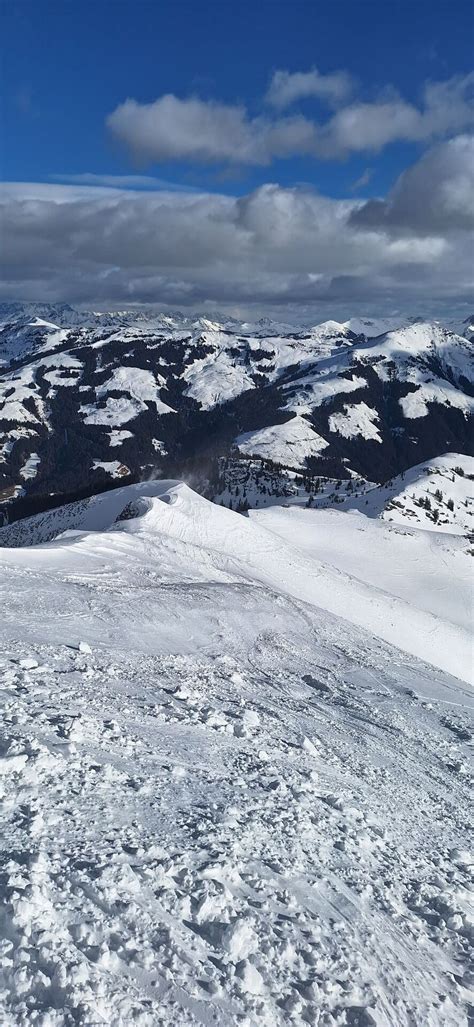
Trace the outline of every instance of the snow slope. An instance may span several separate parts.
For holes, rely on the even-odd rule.
[[[218,333],[213,339],[214,348],[206,358],[193,360],[185,370],[183,374],[183,379],[187,384],[186,393],[200,404],[202,409],[209,410],[218,405],[236,397],[247,390],[255,388],[254,382],[246,369],[236,362],[234,357],[227,350],[229,340]]]
[[[400,524],[419,526],[426,530],[451,534],[472,534],[474,527],[474,458],[458,453],[448,453],[419,464],[381,486],[376,486],[368,490],[346,496],[343,505],[345,510],[357,509],[371,517],[378,517]],[[429,506],[424,505],[428,499]]]
[[[271,426],[267,428],[241,434],[236,440],[236,446],[242,452],[252,456],[257,455],[289,467],[304,467],[306,458],[318,454],[328,446],[326,440],[316,433],[310,423],[300,416],[297,415],[285,423]]]
[[[238,570],[245,578],[335,614],[416,656],[464,680],[470,681],[472,673],[472,648],[469,628],[439,611],[435,614],[421,602],[414,602],[384,588],[376,581],[365,580],[319,558],[316,552],[301,552],[298,542],[291,545],[292,523],[287,544],[282,542],[276,547],[274,533],[258,520],[265,515],[252,513],[252,519],[241,517],[204,499],[182,484],[153,482],[124,488],[66,508],[66,518],[61,525],[61,510],[31,518],[33,538],[50,538],[62,530],[92,529],[108,527],[127,503],[141,497],[147,508],[137,522],[139,539],[148,532],[169,538],[181,545],[190,546],[193,554],[196,546],[208,553],[214,564],[225,572]],[[17,549],[12,557],[19,566],[30,566],[32,559],[49,573],[62,558],[66,540],[35,550]],[[76,540],[69,557],[73,566],[88,554],[95,538],[88,536]],[[0,538],[4,545],[20,531],[20,540],[29,527],[21,524],[1,529]],[[423,576],[417,581],[416,567],[406,574],[414,573],[413,595],[423,591],[425,583]],[[0,567],[8,549],[0,552]],[[412,550],[406,547],[406,560],[410,560]]]
[[[317,564],[253,521],[206,503],[181,484],[157,482],[117,490],[75,507],[90,531],[74,532],[34,549],[0,549],[0,679],[3,715],[0,779],[3,790],[1,863],[4,897],[0,1020],[7,1025],[144,1027],[329,1025],[467,1027],[470,978],[467,967],[470,917],[467,819],[470,692],[461,682],[300,598],[302,569],[310,579]],[[72,507],[61,521],[73,523]]]
[[[346,438],[352,438],[359,435],[367,439],[372,439],[381,443],[381,438],[376,423],[378,419],[377,411],[370,408],[364,401],[358,404],[344,404],[343,411],[334,414],[329,417],[329,428],[331,432],[336,432],[340,435]]]
[[[463,629],[468,635],[472,628],[474,591],[473,560],[463,537],[455,537],[372,519],[356,511],[349,513],[340,510],[274,506],[265,510],[251,511],[250,516],[259,525],[298,549],[311,559],[316,559],[357,581],[361,581],[388,596],[394,596],[403,601],[416,618],[416,611],[423,610],[441,622],[446,621]],[[397,621],[398,645],[403,648],[403,620]]]

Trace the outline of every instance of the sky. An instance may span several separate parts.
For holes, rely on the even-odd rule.
[[[102,308],[147,303],[162,307],[285,317],[339,317],[356,313],[470,313],[472,290],[474,198],[473,97],[474,7],[468,0],[346,0],[219,0],[133,0],[2,0],[0,29],[4,41],[1,74],[0,246],[3,268],[1,299],[58,300]]]

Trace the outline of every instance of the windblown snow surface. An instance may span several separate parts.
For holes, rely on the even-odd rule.
[[[0,548],[2,606],[0,679],[4,708],[1,745],[3,938],[0,978],[0,1023],[6,1027],[241,1025],[358,1025],[368,1026],[468,1025],[471,978],[468,965],[471,924],[469,830],[469,660],[466,606],[469,600],[467,540],[462,536],[441,537],[348,513],[272,509],[246,518],[207,502],[181,483],[153,482],[121,489],[37,519],[37,528],[70,526],[60,537],[30,548]],[[445,565],[438,582],[447,599],[429,592],[439,560]]]

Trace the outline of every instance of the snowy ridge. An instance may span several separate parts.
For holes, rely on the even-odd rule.
[[[358,511],[370,518],[380,518],[409,528],[413,527],[437,533],[462,536],[465,545],[472,538],[474,529],[474,458],[460,453],[447,453],[442,456],[430,459],[407,470],[381,485],[368,481],[351,471],[345,479],[297,473],[284,467],[266,467],[256,458],[230,460],[223,470],[214,499],[226,506],[245,512],[253,509],[257,511],[274,506],[295,507],[309,507],[319,510],[335,509],[347,512]],[[273,431],[269,428],[265,433],[266,446],[275,443]],[[268,450],[262,446],[261,453],[262,458]],[[284,455],[278,439],[280,458]]]
[[[165,538],[195,555],[196,546],[207,567],[209,560],[222,572],[238,573],[248,580],[328,611],[366,629],[412,654],[466,680],[470,680],[472,652],[469,625],[461,618],[443,617],[441,610],[435,613],[423,603],[424,585],[413,592],[411,601],[376,584],[351,575],[313,556],[308,564],[308,551],[301,557],[298,544],[276,545],[273,531],[260,527],[261,512],[252,519],[243,518],[200,497],[184,484],[164,481],[126,487],[64,509],[34,518],[29,526],[13,525],[1,531],[0,563],[12,558],[20,567],[38,563],[43,569],[53,568],[65,558],[72,566],[86,554],[94,553],[95,536],[87,533],[107,529],[135,535],[140,547],[154,546]],[[56,538],[56,543],[35,549],[23,548],[12,550],[5,548],[9,541],[24,540],[29,528],[37,540]],[[145,506],[140,505],[139,516],[133,516],[133,503],[148,496]],[[132,518],[121,522],[120,515],[131,504]],[[468,578],[471,564],[467,555],[464,573]],[[357,529],[357,524],[349,519],[348,528]],[[291,539],[294,523],[288,521]],[[72,530],[74,542],[67,541]],[[435,562],[430,572],[435,578]]]

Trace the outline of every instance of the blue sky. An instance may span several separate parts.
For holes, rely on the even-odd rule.
[[[280,208],[294,189],[349,203],[377,198],[389,205],[396,180],[433,147],[440,147],[469,130],[466,108],[472,96],[473,6],[466,0],[267,0],[169,2],[66,0],[12,0],[2,5],[3,82],[1,178],[6,182],[50,183],[51,191],[62,181],[71,189],[82,186],[115,185],[123,191],[174,189],[245,200],[272,183],[281,189]],[[291,245],[288,252],[288,274],[324,274],[320,260],[309,260],[306,269],[292,266]],[[277,97],[276,78],[282,72],[294,93],[291,102]],[[295,89],[296,75],[313,76],[313,86]],[[452,160],[452,152],[438,157],[434,176]],[[343,281],[349,269],[332,267],[331,278]],[[436,246],[423,245],[427,263],[435,259]],[[361,216],[367,226],[376,213],[370,206]],[[212,296],[212,283],[206,282],[202,301]],[[384,211],[384,233],[395,217]],[[428,94],[429,84],[441,85],[441,93]],[[194,283],[189,302],[201,301]],[[255,234],[257,228],[246,219],[244,227]],[[446,93],[445,84],[454,81],[454,93]],[[113,279],[115,263],[103,272]],[[266,273],[267,257],[262,253],[261,270]],[[173,93],[172,106],[162,99]],[[342,207],[331,210],[340,220]],[[97,189],[98,202],[105,190]]]
[[[183,98],[191,94],[232,104],[242,102],[255,111],[275,69],[297,71],[315,66],[323,73],[346,68],[361,84],[361,93],[367,99],[391,84],[408,100],[416,103],[424,79],[443,79],[472,69],[472,3],[461,0],[335,0],[325,3],[306,0],[259,2],[176,2],[141,0],[133,3],[84,0],[76,3],[21,0],[3,6],[5,50],[2,177],[7,180],[47,181],[50,175],[93,173],[126,174],[136,169],[128,154],[114,144],[103,127],[106,116],[129,96],[146,103],[169,91]],[[375,158],[364,154],[329,162],[297,158],[275,161],[270,178],[283,184],[309,182],[328,195],[343,196],[369,165],[374,172],[363,194],[381,193],[417,151],[416,144],[396,143]],[[268,168],[227,171],[147,160],[137,168],[172,181],[230,192],[243,192],[269,178]],[[318,103],[305,102],[304,111],[318,110]]]

